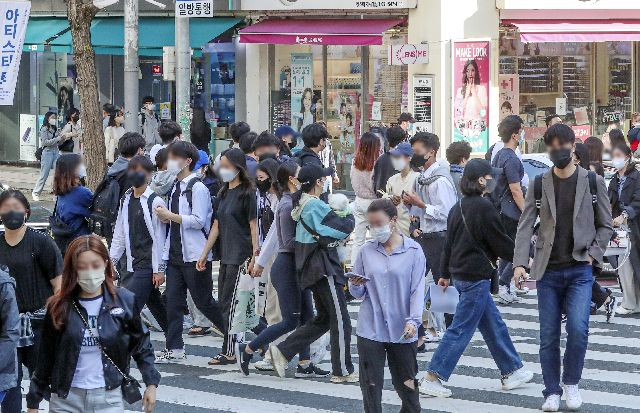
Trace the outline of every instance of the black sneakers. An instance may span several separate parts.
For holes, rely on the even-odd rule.
[[[315,378],[328,377],[331,372],[323,370],[312,363],[309,363],[307,367],[305,368],[298,364],[295,374],[295,378]]]
[[[241,343],[236,343],[235,349],[236,357],[236,362],[239,369],[245,376],[249,376],[249,364],[252,358],[252,354],[245,352],[245,347],[246,349],[247,344]]]

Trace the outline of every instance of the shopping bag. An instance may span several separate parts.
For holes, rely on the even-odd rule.
[[[246,266],[240,268],[239,280],[236,291],[235,298],[233,305],[233,315],[231,325],[229,329],[229,333],[234,334],[246,332],[257,326],[259,322],[259,317],[256,312],[256,307],[254,287],[252,279],[246,270]]]
[[[325,334],[315,341],[310,345],[310,362],[316,365],[322,362],[324,358],[327,353],[327,347],[330,342],[330,338],[329,333],[325,333]]]

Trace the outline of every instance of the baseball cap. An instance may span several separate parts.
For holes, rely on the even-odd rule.
[[[300,136],[300,133],[294,130],[291,126],[286,125],[282,126],[281,126],[276,129],[274,134],[279,138],[281,138],[284,136],[291,135],[297,138]]]
[[[492,167],[490,163],[486,160],[482,159],[472,159],[466,164],[464,168],[463,177],[471,181],[477,180],[478,178],[483,177],[487,175],[496,176],[502,174],[502,168],[496,168]]]
[[[413,156],[413,151],[412,147],[409,143],[405,142],[401,142],[403,143],[398,144],[395,148],[390,150],[389,154],[393,156],[409,156],[409,157]]]
[[[308,165],[301,168],[298,174],[298,181],[303,184],[306,183],[313,182],[317,180],[331,175],[330,168],[323,168],[319,166],[315,165]]]
[[[198,150],[199,158],[195,165],[194,170],[198,169],[205,165],[209,165],[209,157],[206,152],[202,150]]]
[[[416,121],[416,120],[411,113],[403,113],[399,116],[398,121],[399,123],[407,121],[411,123],[415,123]]]

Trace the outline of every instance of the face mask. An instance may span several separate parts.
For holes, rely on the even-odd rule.
[[[94,293],[98,291],[101,287],[105,280],[105,267],[100,267],[102,268],[94,269],[82,270],[78,271],[78,284],[82,290],[88,293]]]
[[[561,148],[559,149],[554,149],[550,150],[549,155],[550,159],[556,168],[562,169],[566,168],[570,164],[572,160],[572,149],[566,148]]]
[[[147,104],[147,110],[152,111],[156,110],[155,109],[155,104],[151,103]]]
[[[167,165],[167,171],[178,172],[182,170],[184,168],[180,166],[180,161],[176,159],[168,159],[167,162],[166,167]]]
[[[288,144],[290,150],[291,150],[296,147],[297,143],[297,138],[292,136],[291,138],[291,142],[289,143]]]
[[[411,166],[415,168],[423,167],[425,163],[429,160],[431,156],[430,155],[428,156],[424,155],[414,154],[410,162]]]
[[[323,183],[323,186],[322,193],[325,193],[329,191],[330,182],[328,178],[326,178]]]
[[[83,164],[82,163],[79,167],[77,174],[79,178],[86,178],[87,175],[86,170],[86,166]]]
[[[523,129],[520,133],[520,135],[518,141],[519,146],[522,146],[524,144],[525,140],[525,130]]]
[[[392,233],[391,227],[390,224],[389,224],[379,227],[375,227],[371,228],[371,233],[374,239],[381,243],[386,243],[389,239]]]
[[[486,179],[485,190],[487,193],[491,193],[495,190],[497,183],[498,182],[494,179],[488,179],[487,181]]]
[[[120,124],[124,123],[124,117],[122,116],[117,116],[119,117],[115,117],[115,119],[116,123]]]
[[[238,174],[240,172],[227,168],[223,168],[221,167],[218,172],[223,182],[227,183],[233,181]]]
[[[129,181],[134,188],[139,188],[143,186],[147,183],[147,178],[145,173],[141,171],[131,171],[133,172],[129,172],[127,176]]]
[[[260,192],[265,193],[271,188],[271,184],[270,180],[266,179],[267,180],[257,180],[257,181],[256,185]]]
[[[24,225],[26,217],[25,218],[25,213],[18,211],[9,211],[9,212],[2,214],[0,217],[6,229],[12,230],[16,230],[20,228]]]
[[[623,169],[626,165],[627,163],[627,159],[622,157],[617,157],[612,159],[612,164],[615,169],[619,170]]]
[[[49,119],[49,124],[52,126],[56,126],[57,122],[57,120],[53,117]]]
[[[295,181],[291,181],[290,179],[290,181],[295,187],[297,191],[300,191],[302,187],[301,183],[297,181],[297,178]]]
[[[406,166],[406,160],[402,158],[400,158],[392,157],[391,160],[392,165],[395,170],[398,171],[403,171]]]
[[[409,133],[413,132],[414,130],[414,125],[413,123],[409,123],[408,127],[407,129]]]

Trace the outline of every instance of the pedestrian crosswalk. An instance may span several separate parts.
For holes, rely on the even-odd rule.
[[[249,377],[242,376],[234,366],[208,366],[207,361],[219,351],[223,340],[218,337],[185,338],[188,359],[184,363],[158,366],[164,376],[157,392],[157,406],[155,411],[160,413],[247,412],[325,413],[362,411],[361,393],[358,385],[328,383],[328,379],[294,379],[292,368],[288,373],[288,378],[282,379],[269,372],[262,372],[252,369]],[[533,382],[521,388],[508,392],[501,390],[500,375],[480,334],[476,333],[447,385],[454,392],[450,399],[420,398],[424,412],[479,413],[501,412],[516,413],[538,412],[542,401],[542,379],[538,355],[539,331],[537,302],[534,289],[520,302],[507,307],[499,307],[516,346],[528,369],[536,373]],[[640,318],[617,317],[608,325],[603,313],[591,317],[589,345],[581,387],[584,401],[582,412],[603,413],[640,412]],[[400,407],[400,400],[393,389],[388,369],[385,373],[385,389],[383,395],[383,411],[396,413]],[[424,372],[433,354],[434,344],[430,344],[430,351],[418,355],[419,371]],[[152,337],[155,348],[163,348],[163,334],[153,332]],[[357,323],[358,303],[350,303],[349,310],[355,327]],[[351,340],[354,363],[358,361],[355,335]],[[328,353],[321,367],[330,370]],[[129,406],[129,411],[140,411],[140,405]],[[133,375],[139,378],[139,374],[134,368]],[[562,344],[567,336],[563,335]]]

